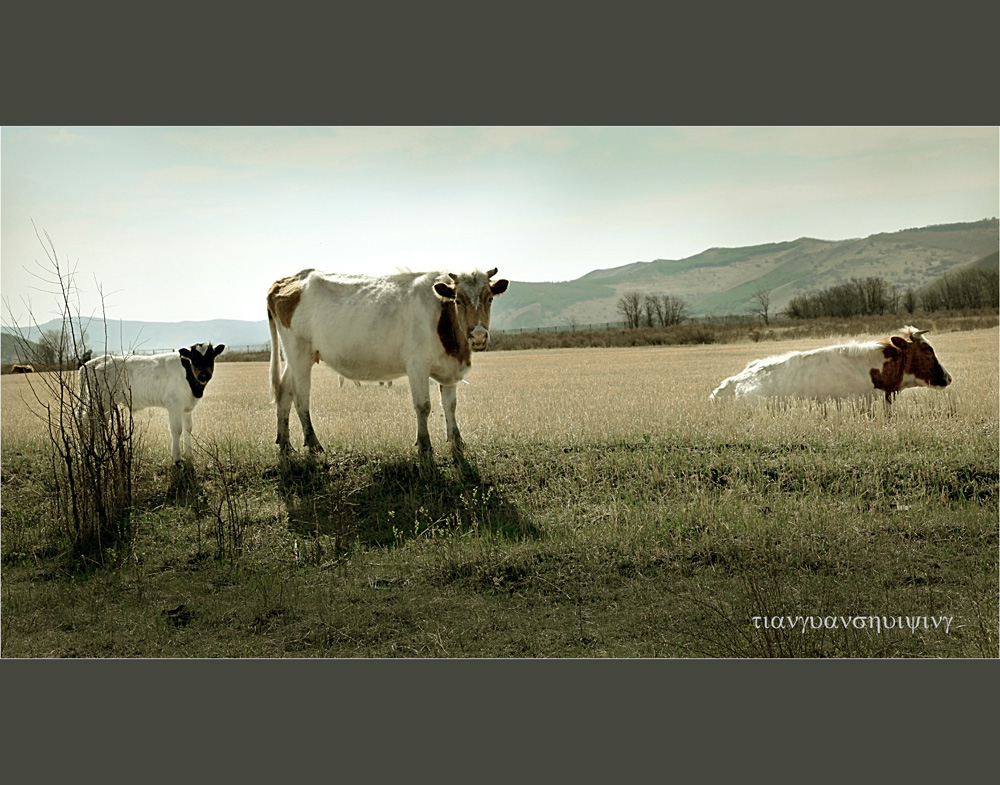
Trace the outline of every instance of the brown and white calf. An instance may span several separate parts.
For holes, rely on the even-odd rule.
[[[22,374],[33,373],[34,369],[32,365],[28,364],[22,364],[18,365],[13,365],[11,369],[11,373],[16,374]]]
[[[952,377],[939,362],[932,347],[923,336],[927,332],[907,325],[897,334],[878,340],[843,344],[807,351],[792,351],[784,354],[751,361],[742,372],[723,381],[711,394],[711,400],[726,398],[796,397],[822,400],[857,398],[866,398],[873,401],[882,395],[887,406],[900,390],[916,387],[944,388],[952,382]]]
[[[107,415],[113,405],[125,406],[133,412],[150,407],[162,407],[168,410],[170,432],[172,440],[172,459],[175,464],[181,462],[180,440],[183,432],[184,458],[190,462],[192,457],[191,436],[193,425],[193,410],[203,396],[206,387],[214,373],[214,359],[226,349],[224,344],[199,343],[174,352],[143,356],[135,355],[123,356],[105,355],[92,359],[80,367],[78,388],[81,419],[85,421],[98,414]]]
[[[448,438],[454,452],[461,455],[464,446],[456,420],[456,387],[471,369],[472,353],[488,348],[491,301],[508,288],[508,280],[489,281],[498,270],[491,271],[402,273],[378,277],[333,274],[307,269],[273,283],[266,298],[271,341],[270,381],[277,412],[277,443],[283,452],[289,450],[289,414],[293,402],[302,427],[305,446],[315,452],[323,452],[309,416],[312,365],[321,361],[351,380],[385,382],[407,375],[417,422],[416,444],[423,455],[432,452],[427,423],[430,410],[429,379],[439,382]],[[278,340],[286,362],[281,368]]]

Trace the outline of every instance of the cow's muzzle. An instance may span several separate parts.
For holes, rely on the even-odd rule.
[[[939,368],[932,381],[931,384],[936,387],[945,387],[952,383],[953,377],[945,370],[943,368]]]
[[[475,351],[481,351],[487,348],[489,340],[489,331],[480,323],[470,332],[468,337],[471,348]]]

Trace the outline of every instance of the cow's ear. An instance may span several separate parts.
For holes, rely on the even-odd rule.
[[[501,279],[491,283],[490,287],[491,291],[495,296],[501,294],[507,290],[509,282],[505,279]]]
[[[191,355],[190,349],[186,348],[182,348],[178,350],[181,357],[190,359]]]
[[[216,357],[222,354],[225,348],[226,348],[224,344],[218,344],[214,349],[214,354]]]
[[[907,342],[905,339],[899,336],[893,336],[889,339],[893,345],[901,350],[906,348]]]
[[[443,300],[451,301],[456,299],[456,291],[455,287],[443,282],[438,282],[434,284],[434,290]]]

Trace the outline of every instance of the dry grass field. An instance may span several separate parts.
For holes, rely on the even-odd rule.
[[[75,565],[53,533],[45,429],[33,391],[45,398],[44,375],[2,377],[3,656],[297,657],[302,656],[611,657],[997,657],[997,530],[1000,334],[995,328],[928,335],[954,382],[946,391],[915,389],[899,395],[890,417],[844,405],[708,402],[713,387],[756,357],[831,344],[829,339],[682,347],[529,350],[478,354],[456,412],[467,448],[466,461],[451,460],[439,400],[432,390],[432,465],[421,465],[414,449],[415,421],[407,383],[338,387],[336,374],[323,366],[313,370],[312,420],[328,454],[318,463],[302,454],[279,460],[265,363],[221,363],[194,415],[195,472],[182,478],[170,468],[166,413],[156,409],[137,415],[142,447],[131,540],[123,553],[97,567]],[[753,617],[766,614],[947,614],[954,628],[892,635],[842,629],[813,634],[754,628]],[[167,608],[194,609],[183,625],[163,619]],[[293,414],[292,445],[302,444]]]
[[[858,417],[854,409],[796,403],[777,416],[768,404],[712,404],[707,397],[723,378],[738,372],[752,359],[796,349],[808,350],[837,342],[826,339],[684,347],[531,350],[477,354],[468,384],[459,387],[458,420],[469,449],[522,441],[569,445],[592,441],[706,438],[722,442],[737,441],[754,434],[776,439],[852,429],[862,438],[881,429],[897,430],[905,423],[929,433],[946,430],[961,441],[962,430],[996,429],[1000,354],[997,328],[927,336],[956,381],[946,390],[907,390],[898,397],[893,421]],[[415,418],[405,377],[391,387],[338,385],[336,374],[324,366],[315,366],[313,374],[311,414],[320,439],[327,448],[364,452],[407,449],[415,437]],[[195,411],[194,443],[234,440],[263,449],[274,443],[275,412],[269,396],[267,363],[220,363],[204,398]],[[33,390],[48,401],[48,391],[38,376],[7,375],[2,378],[2,437],[4,446],[46,436]],[[170,457],[166,410],[149,409],[135,415],[145,442],[164,464]],[[447,452],[439,398],[432,388],[432,439],[436,450]],[[292,413],[293,444],[302,442],[297,419]]]

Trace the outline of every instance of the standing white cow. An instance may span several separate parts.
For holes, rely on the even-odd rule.
[[[446,422],[447,439],[456,455],[463,453],[463,443],[456,421],[456,386],[470,370],[472,352],[488,348],[491,301],[508,288],[508,280],[489,281],[498,272],[495,268],[486,273],[477,270],[456,274],[444,272],[404,273],[379,277],[327,274],[310,268],[275,282],[267,292],[267,309],[271,340],[270,381],[277,412],[277,442],[283,453],[289,450],[289,414],[293,402],[302,427],[305,446],[315,452],[322,452],[309,415],[312,364],[322,361],[344,376],[353,380],[386,381],[407,375],[417,420],[416,444],[422,456],[432,452],[427,423],[430,411],[429,378],[441,384],[441,399]],[[279,354],[279,341],[286,362],[282,369]]]
[[[174,352],[143,356],[136,355],[124,356],[104,355],[90,360],[79,368],[78,391],[81,421],[85,423],[100,412],[106,416],[113,405],[125,406],[134,412],[150,407],[162,407],[168,409],[172,459],[175,464],[181,463],[180,440],[183,431],[184,457],[189,463],[192,457],[191,436],[193,425],[193,410],[203,396],[204,391],[214,372],[214,359],[226,349],[224,344],[199,343]]]
[[[807,351],[792,351],[784,354],[751,361],[741,373],[726,379],[712,392],[709,399],[733,398],[790,397],[821,399],[867,398],[872,401],[883,395],[887,407],[900,390],[915,387],[943,388],[952,382],[952,377],[939,362],[932,347],[923,336],[927,331],[905,325],[899,333],[882,339],[865,342],[854,342]]]

